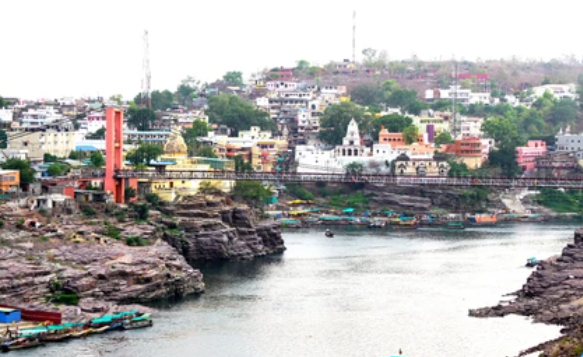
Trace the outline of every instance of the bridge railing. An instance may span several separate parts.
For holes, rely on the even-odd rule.
[[[405,186],[429,185],[470,187],[475,186],[531,188],[572,188],[579,189],[583,188],[583,179],[579,178],[570,179],[560,178],[515,178],[493,177],[441,177],[385,175],[371,174],[353,175],[337,173],[277,173],[255,172],[207,171],[177,170],[173,171],[119,170],[114,174],[119,178],[134,178],[156,180],[165,180],[169,179],[182,180],[211,180],[244,181],[296,182],[361,183],[386,184]]]

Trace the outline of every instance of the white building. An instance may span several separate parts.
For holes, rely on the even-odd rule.
[[[86,118],[86,132],[89,133],[94,133],[100,129],[106,127],[106,123],[105,114],[103,113],[90,113]]]
[[[23,113],[22,126],[27,128],[31,128],[40,127],[51,123],[57,121],[66,119],[60,114],[51,106],[47,106],[47,107],[43,109],[29,110]]]
[[[268,130],[265,131],[261,130],[259,126],[252,126],[251,125],[250,130],[245,131],[243,130],[239,131],[238,137],[242,139],[254,140],[267,139],[271,139],[272,137],[272,132]]]
[[[560,152],[568,152],[575,153],[576,158],[583,158],[583,134],[571,134],[570,130],[570,126],[566,126],[564,133],[562,127],[556,136],[555,151]]]
[[[283,81],[269,81],[266,86],[268,90],[273,91],[281,92],[284,91],[294,91],[298,89],[299,87],[299,83],[295,82]]]
[[[464,105],[475,104],[479,103],[490,104],[492,100],[490,93],[480,92],[475,93],[468,89],[463,89],[459,86],[452,86],[448,89],[432,89],[426,90],[425,95],[425,99],[427,102],[431,102],[439,100],[453,100],[455,96],[457,98],[457,102]]]
[[[0,109],[0,123],[12,123],[13,119],[13,111],[10,109]]]
[[[533,88],[534,96],[537,98],[542,97],[547,91],[551,93],[555,97],[559,99],[570,99],[575,100],[577,99],[576,88],[576,84],[550,84],[548,85],[539,86]]]

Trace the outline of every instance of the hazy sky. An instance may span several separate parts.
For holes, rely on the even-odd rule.
[[[28,98],[123,94],[126,99],[140,92],[143,49],[142,35],[145,28],[149,31],[152,89],[173,89],[188,74],[204,81],[213,81],[229,70],[241,70],[245,76],[267,67],[294,65],[296,60],[303,59],[319,64],[351,57],[352,29],[352,11],[357,10],[357,60],[363,48],[386,49],[391,59],[409,58],[413,53],[423,59],[466,59],[511,57],[545,59],[571,54],[583,58],[583,47],[578,39],[581,32],[580,15],[583,11],[583,3],[579,0],[558,0],[551,2],[517,0],[461,1],[454,0],[360,1],[299,0],[282,2],[262,0],[230,1],[181,1],[175,0],[153,1],[108,0],[94,1],[66,0],[17,0],[1,2],[0,11],[0,95]]]

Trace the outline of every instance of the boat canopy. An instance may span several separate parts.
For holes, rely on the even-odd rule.
[[[347,209],[343,209],[342,212],[343,213],[352,213],[354,212],[354,208],[345,208]]]
[[[322,216],[318,218],[323,221],[338,221],[342,220],[342,217],[332,216]]]

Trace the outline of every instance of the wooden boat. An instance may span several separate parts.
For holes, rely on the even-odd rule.
[[[50,334],[40,334],[39,337],[41,341],[46,342],[58,342],[66,340],[72,335],[69,333],[52,333]]]
[[[70,338],[83,338],[93,332],[93,329],[90,328],[79,331],[70,333]]]
[[[330,238],[334,237],[334,233],[330,231],[326,231],[325,234],[326,237]]]
[[[368,226],[368,228],[384,228],[386,224],[386,221],[380,220],[373,220]]]
[[[461,230],[465,229],[463,222],[448,222],[444,224],[443,227],[447,229],[457,229]]]
[[[536,257],[532,257],[528,259],[527,260],[526,267],[535,267],[539,265],[540,263],[540,262]]]
[[[497,222],[497,217],[494,215],[473,215],[467,217],[467,221],[469,224],[476,225],[495,225]]]
[[[106,331],[110,331],[121,330],[123,326],[123,322],[116,322],[111,325],[110,325]]]
[[[4,343],[2,346],[2,352],[7,352],[15,350],[26,349],[40,346],[44,346],[44,342],[40,341],[36,339],[35,340],[31,340],[26,338],[20,338],[18,339]]]
[[[92,328],[90,333],[93,334],[100,334],[106,332],[110,327],[108,324],[107,326],[103,326],[99,328]]]
[[[129,322],[122,325],[122,330],[129,330],[142,328],[149,327],[153,326],[153,321],[149,319],[145,319],[143,320],[136,320],[138,321],[133,320]]]
[[[522,222],[539,222],[544,221],[544,217],[540,214],[524,214],[519,217],[519,220]]]

